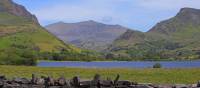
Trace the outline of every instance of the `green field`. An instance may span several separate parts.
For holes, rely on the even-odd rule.
[[[71,78],[74,76],[78,75],[81,79],[92,79],[92,78],[96,73],[101,74],[103,78],[105,78],[109,77],[113,79],[118,74],[122,75],[121,76],[121,80],[126,80],[135,81],[141,83],[157,83],[161,84],[168,83],[187,83],[185,84],[192,83],[196,83],[199,79],[200,81],[200,70],[199,68],[191,69],[94,69],[74,68],[45,68],[37,67],[19,66],[0,66],[0,73],[1,75],[5,75],[10,78],[15,77],[28,77],[30,78],[32,73],[38,74],[39,76],[44,75],[50,75],[54,77],[60,77],[58,76],[63,75],[66,77],[70,79]]]

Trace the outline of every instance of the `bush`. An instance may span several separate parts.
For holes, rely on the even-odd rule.
[[[36,65],[37,61],[36,59],[37,57],[37,53],[35,53],[35,51],[28,49],[24,49],[12,48],[8,48],[3,50],[0,52],[0,65]]]
[[[153,68],[162,68],[162,65],[159,63],[155,63],[153,66]]]

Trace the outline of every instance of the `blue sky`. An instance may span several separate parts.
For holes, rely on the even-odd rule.
[[[157,23],[163,20],[167,19],[176,15],[180,8],[187,7],[196,8],[200,9],[200,0],[13,0],[16,2],[26,7],[29,11],[37,16],[40,22],[43,26],[60,21],[70,23],[83,21],[92,20],[108,24],[117,24],[133,29],[143,31],[147,31]]]

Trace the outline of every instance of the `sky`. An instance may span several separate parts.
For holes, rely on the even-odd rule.
[[[177,14],[181,8],[186,7],[195,8],[200,9],[200,0],[14,0],[15,2],[24,6],[28,9],[31,13],[36,15],[41,25],[46,26],[46,25],[61,21],[68,23],[72,23],[90,20],[92,20],[103,23],[108,24],[116,24],[121,25],[128,28],[145,32],[149,30],[151,28],[157,23],[163,20],[169,19]]]

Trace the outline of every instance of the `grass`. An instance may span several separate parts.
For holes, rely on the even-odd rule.
[[[200,70],[199,68],[185,69],[144,69],[124,69],[120,68],[110,69],[100,69],[92,68],[88,69],[84,68],[56,68],[44,67],[46,68],[38,67],[18,66],[0,66],[0,74],[5,75],[10,78],[15,77],[26,77],[30,78],[32,73],[35,73],[39,75],[50,75],[54,77],[58,77],[62,75],[63,75],[68,78],[72,78],[72,77],[77,75],[81,77],[81,79],[92,79],[93,76],[97,73],[102,75],[105,79],[108,77],[114,79],[117,74],[120,74],[121,76],[120,80],[126,80],[135,81],[141,83],[157,83],[161,84],[168,83],[172,84],[177,83],[185,83],[187,84],[192,83],[196,83],[199,79],[200,81]]]
[[[68,49],[75,52],[80,52],[80,49],[76,48],[73,47],[73,46],[66,44],[65,44],[61,41],[56,38],[56,37],[49,33],[43,28],[36,24],[31,20],[26,18],[15,16],[5,12],[0,12],[0,33],[1,31],[0,38],[0,49],[5,48],[11,47],[9,46],[15,43],[15,44],[19,44],[23,45],[25,43],[31,43],[35,45],[40,48],[41,51],[49,51],[47,52],[55,51],[62,47],[63,48]]]

